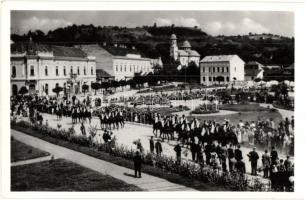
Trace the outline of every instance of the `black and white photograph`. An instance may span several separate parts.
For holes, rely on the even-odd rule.
[[[0,98],[10,98],[10,154],[10,192],[154,192],[280,192],[295,193],[295,25],[295,15],[294,11],[209,10],[30,10],[10,10],[10,74],[9,95]]]

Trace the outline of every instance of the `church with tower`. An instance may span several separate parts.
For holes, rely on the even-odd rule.
[[[175,61],[179,61],[181,66],[188,66],[189,63],[194,62],[199,67],[200,55],[197,51],[193,50],[191,50],[191,46],[189,42],[187,40],[183,42],[183,43],[180,50],[178,47],[177,42],[177,38],[175,34],[172,34],[170,38],[171,42],[170,51],[170,55]]]

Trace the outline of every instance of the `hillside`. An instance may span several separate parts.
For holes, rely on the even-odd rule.
[[[74,25],[51,30],[46,34],[39,30],[34,31],[27,34],[21,35],[12,34],[11,39],[15,42],[28,42],[30,35],[34,42],[60,45],[67,46],[73,46],[79,44],[96,44],[112,46],[115,44],[123,44],[129,48],[135,47],[144,56],[154,58],[161,56],[164,64],[171,63],[169,48],[169,38],[172,33],[176,34],[178,38],[178,45],[182,44],[183,40],[188,40],[192,46],[193,49],[198,51],[202,58],[207,55],[228,54],[238,54],[245,62],[255,60],[263,64],[274,64],[288,66],[294,63],[294,38],[278,37],[270,37],[253,35],[235,36],[219,36],[215,37],[211,36],[204,31],[197,27],[191,28],[187,27],[165,26],[160,27],[154,26],[147,26],[131,28],[112,26],[97,27],[92,25]]]

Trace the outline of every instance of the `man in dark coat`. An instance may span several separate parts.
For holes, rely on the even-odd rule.
[[[271,158],[271,164],[277,166],[278,163],[277,162],[278,158],[278,154],[276,150],[275,151],[275,147],[273,146],[270,154]]]
[[[158,156],[161,156],[161,154],[163,150],[162,149],[162,144],[161,146],[160,140],[158,140],[155,145],[156,153]]]
[[[234,151],[232,147],[232,145],[231,143],[227,151],[228,155],[229,163],[229,171],[232,172],[233,170],[235,156]]]
[[[262,161],[264,176],[264,178],[269,178],[269,173],[271,166],[271,161],[269,153],[268,155],[268,150],[265,150],[265,152],[262,156]]]
[[[154,151],[154,143],[153,136],[151,136],[151,138],[149,142],[150,144],[150,151],[153,155]]]
[[[240,149],[240,144],[239,146],[238,144],[237,149],[235,149],[235,158],[237,162],[242,160],[243,159],[242,155],[242,151]]]
[[[249,152],[248,156],[251,163],[251,175],[255,175],[256,177],[257,173],[257,162],[259,158],[259,156],[257,152],[256,151],[256,146],[255,148],[254,146],[253,151]]]
[[[176,156],[177,164],[180,164],[181,162],[181,151],[182,151],[179,142],[174,148],[175,153],[176,151]]]
[[[246,171],[245,163],[241,160],[239,160],[238,162],[237,160],[236,167],[238,173],[242,175],[240,176],[244,176],[244,175]]]
[[[135,178],[137,178],[137,172],[139,176],[140,179],[141,177],[141,169],[142,159],[139,151],[136,151],[136,155],[134,157],[134,164],[135,174]]]
[[[212,150],[212,144],[208,143],[205,147],[204,151],[205,155],[206,163],[208,165],[210,165],[211,154]]]
[[[192,161],[195,161],[196,157],[197,149],[197,147],[194,141],[192,141],[192,143],[190,145],[190,149],[192,156]]]

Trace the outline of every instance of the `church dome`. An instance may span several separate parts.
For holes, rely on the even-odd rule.
[[[186,42],[185,40],[182,46],[182,48],[191,48],[191,47],[190,43],[186,40]]]
[[[177,38],[175,34],[172,34],[170,38],[172,40],[176,40]]]

